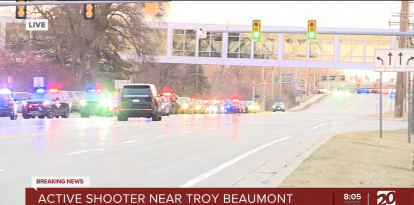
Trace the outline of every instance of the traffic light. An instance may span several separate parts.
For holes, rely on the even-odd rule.
[[[259,20],[253,20],[252,25],[252,39],[258,40],[259,38],[260,40],[261,32],[261,21]]]
[[[26,6],[16,6],[16,19],[26,19],[27,11]],[[26,2],[26,0],[16,0],[16,2]]]
[[[145,13],[148,14],[154,14],[154,15],[158,13],[158,6],[157,2],[152,2],[150,3],[145,3]]]
[[[319,87],[319,81],[316,81],[315,83],[315,87]]]
[[[379,82],[375,81],[374,82],[374,87],[377,87],[377,83]]]
[[[316,29],[316,20],[308,20],[307,38],[310,39],[316,39],[317,30]]]
[[[267,95],[264,95],[264,98],[267,98]]]
[[[394,78],[391,78],[391,82],[394,82]]]
[[[92,20],[96,17],[95,16],[94,4],[84,4],[84,19],[87,20]]]
[[[360,86],[360,81],[357,81],[356,86],[358,89]]]

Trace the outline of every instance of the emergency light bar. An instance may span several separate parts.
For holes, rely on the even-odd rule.
[[[239,100],[238,99],[234,99],[231,101],[235,102],[239,102]]]
[[[170,93],[163,93],[164,96],[170,96],[172,94]]]
[[[49,89],[49,92],[54,93],[59,91],[56,89]]]
[[[93,89],[88,89],[87,92],[100,92],[103,90],[99,89],[95,89],[97,90]]]
[[[40,88],[36,90],[36,93],[44,93],[47,91],[45,89],[41,88]]]

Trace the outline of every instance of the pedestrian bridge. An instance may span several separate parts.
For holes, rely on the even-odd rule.
[[[291,34],[295,31],[302,33],[307,29],[303,27],[291,27],[263,26],[261,30],[280,30],[280,33],[263,33],[261,39],[257,42],[251,39],[251,33],[241,33],[236,31],[246,31],[251,30],[251,25],[200,24],[184,23],[148,23],[148,27],[152,28],[157,34],[150,34],[157,39],[161,45],[155,60],[161,63],[172,63],[218,65],[249,66],[304,68],[320,68],[353,69],[374,70],[374,49],[380,49],[397,48],[397,37],[391,36],[347,35],[338,35],[318,34],[316,40],[307,40],[306,34]],[[196,31],[198,27],[205,27],[207,31],[207,38],[197,40]],[[122,58],[138,61],[132,51],[122,53]],[[364,33],[371,33],[381,31],[391,31],[387,29],[357,29]],[[332,30],[334,28],[318,28],[318,32]],[[341,29],[341,31],[355,31],[356,29]],[[290,31],[284,34],[283,31]]]

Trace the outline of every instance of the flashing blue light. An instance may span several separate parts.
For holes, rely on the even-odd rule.
[[[230,108],[231,108],[231,105],[228,105],[225,107]]]
[[[45,89],[41,88],[40,88],[35,91],[38,93],[44,93],[47,91]]]
[[[95,92],[95,89],[88,89],[87,92]]]

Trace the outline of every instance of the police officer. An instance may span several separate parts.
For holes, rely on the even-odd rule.
[[[177,96],[174,92],[170,98],[171,103],[172,107],[172,113],[174,114],[178,114],[178,102],[177,104],[178,98]]]

